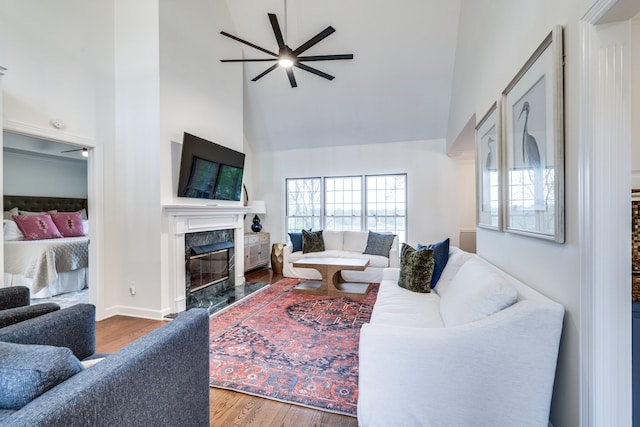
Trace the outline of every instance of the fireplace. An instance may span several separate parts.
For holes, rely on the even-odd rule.
[[[185,281],[186,309],[198,307],[207,308],[212,311],[215,306],[226,301],[220,299],[235,286],[234,272],[235,268],[234,258],[234,229],[226,229],[189,233],[185,234]]]
[[[208,245],[191,248],[191,255],[188,261],[188,269],[190,276],[190,285],[189,292],[192,293],[225,280],[229,278],[229,249],[234,244],[230,242],[220,244]]]
[[[193,301],[200,293],[207,292],[218,287],[232,285],[239,289],[244,285],[244,256],[235,257],[235,253],[244,254],[244,215],[250,210],[243,206],[218,204],[214,205],[206,204],[189,205],[185,204],[179,205],[164,205],[163,209],[166,215],[168,228],[169,270],[168,291],[169,303],[163,312],[162,316],[173,316],[187,309],[187,300]],[[191,275],[187,274],[187,259],[186,248],[224,242],[233,242],[233,247],[229,249],[229,264],[228,279],[210,285],[192,294],[189,290],[191,286]],[[225,231],[227,238],[211,241],[194,239],[192,235],[211,231]]]

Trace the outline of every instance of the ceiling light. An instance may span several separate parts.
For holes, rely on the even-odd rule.
[[[88,150],[87,148],[83,148],[82,151],[82,156],[84,157],[88,157]]]
[[[281,57],[278,62],[279,66],[285,68],[289,68],[293,66],[293,62],[290,58],[286,57]]]
[[[275,14],[267,13],[278,45],[278,53],[276,53],[235,36],[221,30],[221,34],[234,40],[271,55],[271,58],[221,59],[221,62],[255,62],[274,61],[274,64],[252,79],[253,82],[258,80],[279,67],[284,68],[292,88],[298,87],[292,67],[294,66],[328,80],[333,80],[334,76],[309,66],[304,63],[306,61],[315,61],[342,60],[353,59],[353,54],[311,55],[300,55],[317,44],[333,33],[335,29],[329,26],[317,34],[295,49],[291,49],[285,42],[286,37],[282,32]],[[286,0],[285,2],[285,31],[286,29]]]

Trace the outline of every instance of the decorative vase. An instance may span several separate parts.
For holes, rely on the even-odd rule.
[[[256,214],[253,219],[253,223],[251,226],[252,231],[256,232],[260,232],[262,229],[262,225],[261,225],[259,217]]]
[[[275,243],[272,245],[271,258],[271,263],[272,269],[275,274],[282,274],[283,266],[283,250],[286,244],[282,243]]]

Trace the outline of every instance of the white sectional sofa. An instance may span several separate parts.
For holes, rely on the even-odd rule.
[[[385,269],[370,322],[362,327],[359,348],[359,379],[358,424],[364,427],[382,426],[461,427],[532,426],[547,427],[564,311],[561,306],[477,256],[452,247],[442,275],[431,293],[416,293],[398,286],[399,268]]]
[[[292,244],[285,246],[283,252],[283,276],[313,280],[320,280],[321,276],[318,271],[308,268],[294,268],[293,263],[301,259],[309,257],[327,257],[368,259],[370,263],[364,271],[342,271],[343,280],[350,282],[380,283],[384,268],[399,266],[398,237],[394,238],[388,257],[379,255],[363,254],[367,244],[368,232],[338,231],[324,230],[322,235],[324,241],[325,251],[304,253],[300,251],[294,252]]]

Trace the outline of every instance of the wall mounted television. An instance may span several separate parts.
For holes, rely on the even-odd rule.
[[[183,143],[179,175],[177,196],[190,198],[237,201],[241,200],[242,183],[245,155],[239,152],[185,132],[183,138]]]

